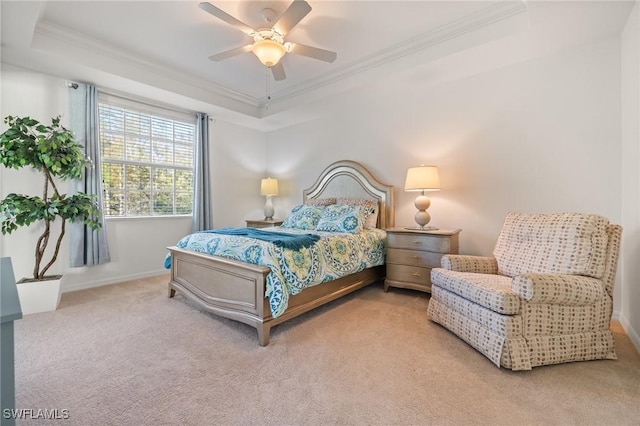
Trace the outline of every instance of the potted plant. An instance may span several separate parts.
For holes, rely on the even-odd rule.
[[[44,228],[36,243],[33,277],[21,280],[18,287],[22,308],[24,314],[56,309],[60,299],[60,276],[45,275],[58,258],[61,243],[65,235],[65,225],[67,220],[80,221],[94,229],[101,228],[101,211],[95,197],[80,193],[70,196],[59,191],[56,180],[80,179],[85,168],[92,166],[91,160],[87,158],[79,144],[75,141],[72,132],[60,125],[60,117],[52,118],[52,124],[47,126],[29,117],[20,118],[9,116],[3,120],[9,128],[0,135],[0,164],[9,168],[18,169],[29,166],[43,174],[44,182],[42,196],[33,196],[11,193],[0,201],[0,229],[3,235],[9,234],[21,227],[29,226],[37,222],[42,224]],[[56,240],[53,250],[48,260],[46,250],[50,241],[56,237],[51,233],[55,221],[60,222],[60,232]],[[45,300],[44,293],[51,293],[53,300]],[[32,296],[36,296],[35,305],[31,305]]]

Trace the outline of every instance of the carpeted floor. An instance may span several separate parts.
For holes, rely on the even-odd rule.
[[[445,329],[426,320],[427,294],[397,289],[384,293],[378,283],[272,329],[270,345],[258,347],[256,329],[197,310],[184,297],[166,298],[166,275],[67,294],[56,312],[32,315],[16,322],[16,394],[18,409],[68,409],[69,419],[54,422],[67,425],[210,425],[233,424],[314,425],[320,424],[375,425],[470,424],[513,425],[609,425],[640,424],[640,356],[620,327],[613,323],[619,360],[592,361],[536,368],[526,373],[500,369]],[[54,423],[42,420],[22,420],[17,425]]]

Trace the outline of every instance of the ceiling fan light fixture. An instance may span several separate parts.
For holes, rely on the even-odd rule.
[[[286,53],[285,47],[279,42],[270,39],[258,40],[252,45],[251,50],[258,58],[262,64],[268,67],[271,67],[277,64]]]

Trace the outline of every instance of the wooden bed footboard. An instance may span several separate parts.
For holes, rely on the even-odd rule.
[[[172,256],[171,277],[169,284],[169,297],[174,297],[176,290],[205,310],[220,316],[242,322],[256,328],[260,346],[268,346],[271,327],[290,319],[372,283],[383,279],[385,275],[384,266],[369,268],[355,274],[308,288],[299,294],[290,297],[287,310],[277,318],[272,318],[268,300],[265,296],[266,278],[270,271],[268,267],[255,265],[211,255],[184,250],[176,247],[169,247]]]

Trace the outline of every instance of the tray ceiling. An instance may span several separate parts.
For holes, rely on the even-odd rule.
[[[250,37],[200,9],[195,1],[78,1],[2,2],[2,62],[41,70],[70,79],[102,74],[126,79],[188,97],[256,118],[266,117],[310,100],[315,100],[379,78],[382,71],[386,74],[401,71],[520,30],[529,24],[531,5],[520,1],[346,1],[307,0],[313,9],[286,37],[290,40],[338,52],[335,63],[327,63],[288,53],[282,60],[287,76],[285,81],[274,81],[268,69],[250,52],[219,62],[209,61],[208,56],[249,43]],[[290,1],[212,1],[214,5],[255,28],[263,27],[262,9],[271,8],[279,15],[289,6]]]

